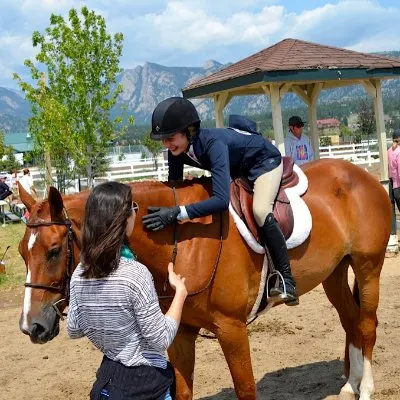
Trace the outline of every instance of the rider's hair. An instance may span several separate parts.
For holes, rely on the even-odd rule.
[[[185,133],[190,143],[191,141],[192,143],[193,138],[197,133],[200,128],[200,122],[198,122],[189,126],[183,130],[183,133]]]
[[[116,182],[106,182],[94,188],[88,198],[85,209],[82,233],[82,240],[81,259],[84,269],[82,276],[89,278],[99,278],[108,276],[114,270],[118,267],[121,247],[127,240],[125,232],[127,224],[127,219],[132,215],[132,195],[130,186]]]

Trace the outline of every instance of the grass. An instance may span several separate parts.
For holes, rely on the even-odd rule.
[[[22,287],[23,284],[26,278],[26,270],[24,262],[18,251],[18,245],[23,236],[25,229],[25,224],[21,222],[19,223],[8,224],[4,227],[0,226],[0,257],[3,255],[8,245],[10,246],[4,258],[6,273],[4,274],[0,274],[0,291]]]

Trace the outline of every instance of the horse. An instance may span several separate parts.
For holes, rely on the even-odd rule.
[[[256,387],[252,369],[246,319],[257,297],[264,255],[254,253],[243,240],[228,212],[187,221],[158,232],[146,231],[140,221],[148,206],[169,206],[187,204],[208,198],[211,192],[211,180],[200,178],[178,184],[174,190],[170,183],[149,181],[131,183],[133,198],[140,206],[133,234],[129,240],[140,261],[147,266],[153,275],[162,308],[166,309],[171,301],[172,289],[166,285],[167,265],[172,253],[176,252],[175,268],[177,272],[185,276],[189,292],[183,311],[181,326],[173,343],[168,350],[169,358],[175,368],[178,400],[193,399],[193,374],[195,362],[195,341],[201,327],[211,331],[218,339],[231,373],[237,398],[241,400],[256,400]],[[309,187],[303,198],[310,210],[313,222],[311,233],[303,244],[289,251],[293,273],[300,296],[307,293],[321,283],[329,300],[337,311],[346,335],[344,366],[347,381],[340,391],[347,396],[359,394],[361,400],[369,400],[374,391],[371,361],[376,338],[379,281],[391,228],[391,205],[387,192],[376,179],[359,167],[342,160],[324,159],[305,164],[302,168],[309,181]],[[23,307],[20,320],[20,329],[35,343],[46,343],[59,333],[59,322],[68,303],[68,285],[70,277],[79,260],[79,242],[85,204],[89,191],[63,197],[55,188],[50,188],[47,200],[36,201],[20,187],[21,199],[31,214],[19,250],[26,264],[27,276]],[[351,290],[348,280],[349,265],[354,270],[355,286]]]

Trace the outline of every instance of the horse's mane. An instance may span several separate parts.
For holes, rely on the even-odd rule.
[[[182,181],[176,181],[172,182],[162,181],[151,180],[131,182],[129,184],[135,188],[142,189],[149,189],[163,187],[172,188],[174,187],[178,189],[180,188],[184,188],[198,184],[203,186],[211,183],[211,177],[202,176],[191,179],[186,179]]]

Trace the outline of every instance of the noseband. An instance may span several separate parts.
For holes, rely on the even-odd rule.
[[[59,316],[62,321],[67,314],[61,312],[58,307],[60,303],[64,302],[69,303],[70,282],[74,267],[74,240],[76,240],[79,248],[80,246],[79,241],[73,229],[71,220],[69,219],[65,209],[64,210],[65,221],[47,221],[27,223],[26,226],[30,228],[46,227],[51,226],[64,226],[68,229],[67,236],[67,261],[66,278],[62,286],[46,285],[34,283],[25,283],[24,286],[36,289],[41,289],[62,294],[64,297],[52,304],[52,306],[58,316]]]

